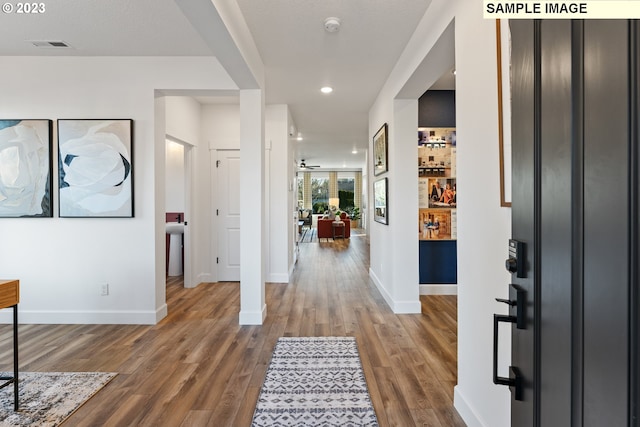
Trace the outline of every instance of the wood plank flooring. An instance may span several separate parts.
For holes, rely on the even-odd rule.
[[[268,316],[263,326],[238,326],[239,283],[202,284],[193,289],[183,289],[181,278],[168,280],[167,288],[168,316],[155,326],[117,325],[19,325],[21,371],[112,371],[120,374],[68,419],[63,426],[249,426],[275,342],[279,336],[356,336],[374,408],[381,426],[465,426],[453,406],[453,388],[456,383],[456,296],[421,296],[422,315],[394,315],[368,277],[368,246],[364,237],[316,243],[303,243],[295,272],[290,284],[266,284]],[[1,325],[0,333],[0,369],[11,370],[11,325]]]

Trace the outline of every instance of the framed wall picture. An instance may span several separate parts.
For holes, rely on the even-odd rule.
[[[129,119],[59,119],[58,124],[59,213],[59,217],[134,217],[132,144],[133,140],[133,121]]]
[[[0,120],[0,217],[10,218],[23,217],[53,217],[52,186],[52,120]]]
[[[377,222],[388,225],[388,178],[384,178],[379,180],[374,183],[374,220]]]
[[[388,164],[387,160],[388,152],[388,127],[386,123],[376,132],[373,138],[373,148],[374,154],[373,158],[374,162],[374,175],[379,175],[388,171]]]

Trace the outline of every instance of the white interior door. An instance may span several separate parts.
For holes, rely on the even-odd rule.
[[[217,199],[218,239],[218,255],[217,259],[218,273],[218,281],[240,281],[240,150],[222,150],[217,152],[216,170],[217,174]]]

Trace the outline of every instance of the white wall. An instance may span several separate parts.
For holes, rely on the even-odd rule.
[[[166,96],[166,134],[171,137],[194,146],[198,146],[200,139],[200,125],[201,107],[200,103],[193,98],[188,96]]]
[[[169,158],[166,174],[167,211],[185,212],[184,220],[188,223],[184,237],[185,252],[184,283],[185,287],[194,287],[201,283],[212,281],[212,268],[210,231],[212,222],[210,204],[210,181],[211,165],[208,158],[208,144],[202,140],[201,129],[201,104],[190,96],[165,96],[165,132],[168,138],[180,144],[182,148],[182,156],[176,155]],[[182,202],[181,209],[178,202]]]
[[[164,274],[164,155],[165,145],[164,102],[154,98],[156,90],[232,90],[237,88],[215,58],[165,57],[4,57],[2,62],[13,66],[0,68],[0,117],[35,118],[128,118],[134,119],[133,164],[135,218],[117,219],[82,218],[50,218],[4,219],[0,222],[0,270],[4,277],[21,279],[20,319],[22,323],[155,323],[167,313],[164,298],[165,279]],[[57,167],[54,161],[54,212],[57,212]],[[100,286],[109,283],[110,296],[100,296]]]
[[[294,176],[292,146],[288,136],[288,130],[293,123],[288,107],[284,105],[268,105],[265,111],[265,168],[268,172],[265,191],[268,211],[262,213],[252,209],[249,214],[257,218],[259,214],[267,218],[266,241],[266,270],[266,281],[288,283],[293,265],[294,236],[290,224],[295,193],[289,190],[289,182]],[[202,106],[201,126],[203,142],[207,144],[210,150],[223,150],[240,149],[240,106],[236,104],[208,104]],[[215,258],[217,248],[216,241],[215,228],[212,233],[212,258]],[[215,215],[212,223],[215,227]],[[213,196],[215,200],[215,187]]]
[[[289,283],[290,271],[293,267],[292,229],[291,224],[293,220],[292,199],[292,191],[289,191],[289,183],[293,179],[291,163],[292,156],[289,138],[290,115],[287,105],[270,105],[266,107],[265,124],[265,137],[268,155],[269,187],[267,193],[269,197],[266,202],[269,209],[267,248],[269,262],[267,266],[267,274],[266,278],[267,282]]]
[[[209,238],[210,281],[217,282],[217,265],[214,260],[218,255],[218,218],[214,213],[217,208],[217,173],[215,168],[216,150],[240,150],[240,111],[239,104],[204,104],[201,111],[201,135],[203,146],[209,151],[199,156],[198,161],[210,165],[210,176],[205,180],[209,183],[207,193],[199,193],[202,198],[206,200],[207,204],[206,210],[211,213],[209,219],[210,230],[205,236]]]
[[[167,139],[166,144],[165,197],[165,212],[185,212],[185,179],[184,156],[184,145]]]
[[[240,149],[240,108],[239,104],[207,104],[202,106],[202,137],[208,144],[210,150]]]
[[[414,74],[447,26],[455,20],[456,105],[458,147],[457,152],[458,171],[457,184],[462,193],[458,209],[458,384],[455,389],[455,405],[469,426],[501,427],[510,425],[510,400],[508,388],[492,384],[492,313],[505,311],[493,298],[506,296],[509,277],[503,267],[510,227],[510,211],[499,206],[499,179],[497,133],[497,99],[495,53],[495,21],[483,20],[480,6],[472,7],[467,0],[433,0],[425,16],[371,109],[369,127],[370,140],[384,121],[390,125],[389,158],[389,178],[391,185],[389,215],[389,227],[370,220],[371,258],[371,277],[387,296],[392,309],[418,288],[418,281],[401,281],[397,270],[417,271],[416,256],[399,257],[392,239],[400,239],[404,245],[414,251],[418,250],[417,233],[407,234],[403,224],[414,223],[417,210],[409,200],[417,200],[416,175],[410,177],[402,172],[402,165],[415,164],[415,137],[418,123],[405,131],[395,128],[409,126],[402,109],[409,108],[405,102],[395,99],[409,81],[416,82]],[[510,357],[506,341],[498,358],[507,368]],[[369,195],[374,182],[378,178],[370,174]],[[398,137],[409,133],[415,136],[405,141]],[[424,79],[424,91],[434,82]],[[411,143],[412,150],[398,148]]]

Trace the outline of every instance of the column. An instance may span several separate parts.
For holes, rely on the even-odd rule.
[[[264,183],[265,160],[264,125],[264,101],[262,89],[240,90],[240,154],[241,158],[240,167],[240,208],[242,213],[240,221],[240,267],[240,305],[239,324],[244,325],[261,325],[266,317],[265,288],[265,231],[264,216],[259,213],[265,212]]]

